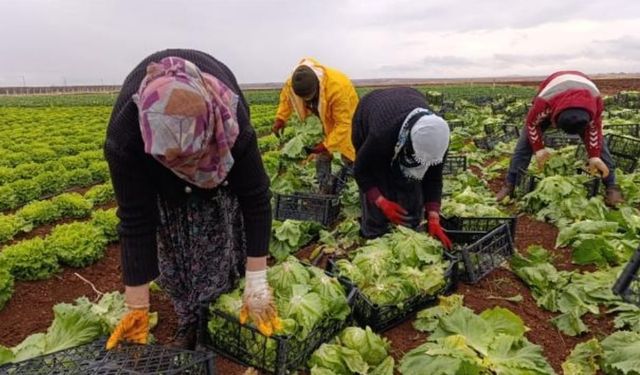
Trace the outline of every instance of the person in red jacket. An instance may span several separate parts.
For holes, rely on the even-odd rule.
[[[559,71],[551,75],[541,83],[536,96],[528,113],[525,126],[521,133],[512,157],[505,183],[496,197],[499,202],[513,192],[520,168],[526,170],[534,153],[539,168],[542,168],[551,155],[544,145],[543,134],[548,128],[558,128],[568,134],[579,134],[583,140],[588,154],[588,166],[591,171],[600,173],[606,188],[605,203],[610,206],[614,206],[623,202],[621,191],[615,180],[615,165],[602,134],[602,117],[604,106],[600,92],[594,83],[583,73],[576,71]]]

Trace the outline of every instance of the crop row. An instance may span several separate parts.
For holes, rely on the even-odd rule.
[[[64,193],[56,196],[48,200],[32,201],[21,208],[13,214],[7,215],[0,215],[0,245],[13,239],[14,236],[20,232],[27,233],[33,230],[37,226],[49,224],[61,219],[84,218],[89,216],[94,206],[108,203],[114,199],[114,194],[111,182],[94,186],[86,192],[83,196],[77,193]]]
[[[0,253],[0,309],[9,300],[13,292],[14,280],[37,280],[46,279],[60,271],[62,265],[74,267],[84,267],[96,262],[103,257],[107,244],[117,240],[117,233],[116,229],[118,221],[114,208],[107,210],[97,210],[93,212],[91,220],[87,222],[77,222],[57,225],[46,238],[35,237],[4,248]]]
[[[77,188],[89,186],[107,181],[110,177],[108,166],[105,160],[100,161],[88,162],[84,160],[85,162],[73,169],[68,169],[60,162],[52,162],[48,165],[52,169],[47,169],[31,178],[17,180],[0,186],[0,210],[6,210],[18,208],[34,200],[61,193],[72,188]]]

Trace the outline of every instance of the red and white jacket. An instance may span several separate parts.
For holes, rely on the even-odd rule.
[[[555,121],[558,115],[562,110],[570,108],[578,108],[586,110],[590,115],[592,120],[582,136],[589,157],[600,157],[602,145],[602,115],[604,107],[603,101],[597,86],[584,74],[577,71],[560,71],[551,75],[542,82],[526,118],[526,127],[528,138],[534,152],[544,148],[541,126],[547,120],[551,120],[551,126],[556,127]]]

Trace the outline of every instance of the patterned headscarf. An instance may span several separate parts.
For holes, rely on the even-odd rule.
[[[445,121],[428,110],[423,108],[416,108],[407,116],[401,128],[395,150],[393,161],[397,161],[404,176],[411,179],[418,180],[422,180],[429,167],[435,165],[442,163],[444,156],[449,145],[449,127]]]
[[[139,109],[139,121],[145,152],[153,157],[179,177],[201,188],[214,188],[224,181],[234,163],[231,151],[239,133],[237,118],[238,95],[234,93],[224,84],[213,76],[201,72],[194,63],[178,57],[165,57],[158,63],[153,62],[148,65],[146,74],[137,93],[133,98]]]

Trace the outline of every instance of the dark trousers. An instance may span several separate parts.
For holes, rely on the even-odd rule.
[[[512,156],[506,179],[507,183],[514,184],[516,183],[518,174],[520,169],[525,170],[528,168],[533,154],[533,150],[527,137],[526,129],[521,129],[519,138]],[[608,148],[607,143],[603,140],[601,156],[602,160],[608,167],[610,172],[608,177],[603,180],[604,185],[607,187],[614,185],[616,181],[615,174],[615,164]]]

